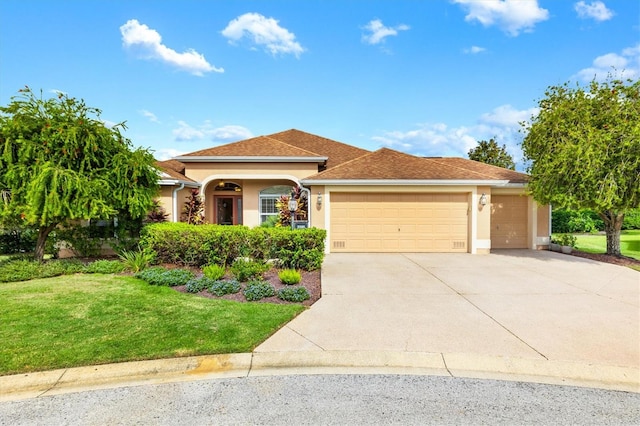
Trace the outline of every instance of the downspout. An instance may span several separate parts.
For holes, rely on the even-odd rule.
[[[173,190],[172,197],[172,205],[173,203],[172,210],[173,210],[172,215],[172,221],[174,222],[178,222],[178,210],[177,193],[184,188],[185,184],[181,183],[179,187]]]

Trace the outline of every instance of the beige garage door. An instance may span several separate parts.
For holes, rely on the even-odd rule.
[[[528,227],[527,222],[527,205],[528,201],[527,197],[515,195],[492,195],[491,200],[491,248],[527,248],[528,235],[527,232]]]
[[[330,200],[331,209],[330,218],[330,251],[335,252],[467,252],[468,228],[468,194],[391,194],[369,193],[332,193]]]

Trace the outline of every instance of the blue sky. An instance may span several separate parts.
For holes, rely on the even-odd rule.
[[[201,1],[55,1],[3,0],[0,4],[0,104],[6,105],[24,84],[51,97],[59,90],[101,109],[105,123],[127,121],[126,135],[137,146],[149,147],[161,159],[249,137],[295,128],[372,150],[385,146],[418,155],[464,157],[477,141],[494,137],[520,162],[518,122],[529,118],[547,87],[569,81],[583,84],[595,78],[603,79],[614,66],[621,76],[640,78],[640,3],[635,0],[465,0],[323,1],[315,0]]]

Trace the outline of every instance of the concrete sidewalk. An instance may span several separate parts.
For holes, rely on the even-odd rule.
[[[252,353],[182,358],[85,367],[0,377],[0,401],[12,400],[86,390],[178,381],[280,374],[420,374],[524,381],[594,387],[640,392],[640,274],[630,269],[550,252],[518,250],[500,252],[486,256],[459,254],[330,254],[323,265],[323,298],[272,336]]]

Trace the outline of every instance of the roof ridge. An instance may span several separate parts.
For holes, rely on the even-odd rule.
[[[303,151],[318,157],[325,157],[315,152],[310,151],[306,149],[292,145],[288,143],[275,138],[271,137],[271,135],[264,135],[260,137],[262,137],[278,142],[278,143],[286,145],[297,150]]]

